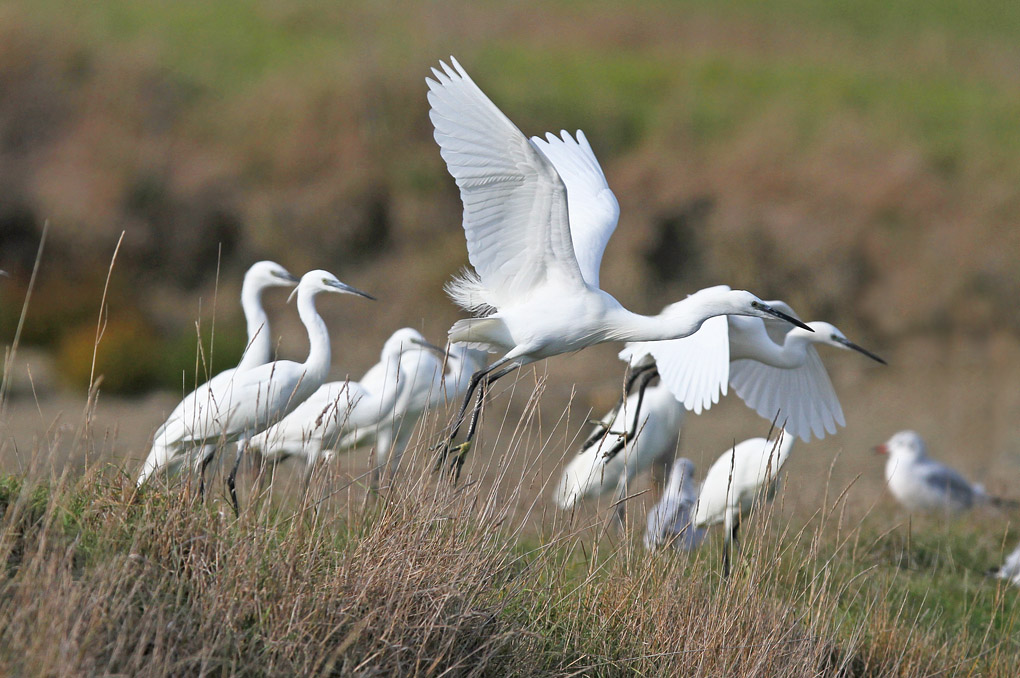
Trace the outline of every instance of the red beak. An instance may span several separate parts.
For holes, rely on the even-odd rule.
[[[873,448],[874,454],[884,455],[888,455],[888,449],[885,443],[877,445]]]

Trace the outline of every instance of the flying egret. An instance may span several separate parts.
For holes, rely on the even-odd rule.
[[[291,457],[299,457],[305,460],[306,482],[315,464],[323,453],[335,453],[375,444],[384,464],[393,440],[394,428],[391,424],[405,394],[415,386],[419,371],[441,370],[441,364],[431,351],[416,351],[416,347],[428,347],[442,354],[442,350],[429,345],[418,331],[412,328],[402,328],[393,333],[384,343],[379,360],[358,382],[340,381],[324,384],[275,425],[252,437],[248,442],[250,448],[260,450],[264,459],[275,462]],[[431,384],[431,372],[427,378]]]
[[[161,469],[173,470],[182,465],[189,456],[194,460],[196,469],[202,471],[212,458],[216,448],[214,444],[204,445],[196,452],[197,441],[209,437],[209,432],[196,432],[195,427],[202,419],[202,409],[216,408],[218,399],[228,388],[235,374],[269,362],[272,356],[272,340],[267,315],[262,305],[262,293],[270,287],[293,287],[299,280],[282,266],[272,261],[260,261],[252,265],[245,274],[241,291],[241,303],[247,326],[247,346],[237,366],[223,371],[191,392],[180,402],[154,436],[153,445],[137,481],[140,487],[151,474]]]
[[[900,504],[909,511],[926,511],[957,514],[979,504],[990,503],[997,506],[1016,506],[1017,502],[988,495],[980,484],[972,484],[957,471],[929,457],[924,440],[915,431],[905,430],[895,434],[885,443],[874,448],[877,453],[888,456],[885,468],[885,476],[889,490]]]
[[[686,336],[696,331],[705,319],[725,313],[778,318],[804,325],[745,291],[715,290],[675,303],[655,317],[632,313],[599,287],[598,271],[604,249],[617,223],[619,206],[583,133],[528,139],[483,93],[454,58],[451,67],[442,62],[427,80],[431,119],[441,154],[460,190],[469,258],[472,268],[446,285],[455,303],[479,316],[460,320],[449,331],[449,339],[503,354],[501,358],[473,375],[439,463],[448,452],[465,417],[473,392],[478,392],[465,441],[459,446],[452,466],[456,478],[470,448],[486,390],[500,378],[526,364],[602,342],[660,340]]]
[[[372,299],[369,295],[342,282],[326,271],[314,270],[303,275],[295,291],[299,316],[308,333],[309,353],[304,363],[286,360],[278,360],[243,371],[236,372],[231,380],[220,389],[210,394],[208,401],[197,401],[199,410],[195,415],[166,422],[161,435],[167,440],[185,440],[198,446],[217,440],[230,442],[248,438],[279,420],[314,392],[323,382],[329,371],[331,358],[328,329],[315,308],[315,296],[322,292],[353,294]],[[234,481],[244,447],[239,445],[233,467],[226,480],[235,512],[238,508]],[[141,474],[147,476],[168,461],[158,454],[167,448],[162,446],[153,450]],[[206,402],[211,402],[212,406],[201,408]]]
[[[785,419],[787,432],[808,442],[813,434],[817,439],[836,432],[837,425],[846,426],[840,403],[814,345],[827,345],[846,350],[854,350],[882,364],[886,364],[882,358],[852,342],[837,328],[826,322],[809,322],[810,331],[772,320],[731,316],[708,319],[698,331],[687,337],[666,341],[637,343],[629,347],[636,353],[647,353],[653,356],[661,379],[687,408],[698,414],[709,408],[727,393],[727,385],[731,383],[738,395],[761,416],[771,421],[778,415]],[[793,316],[793,310],[782,301],[768,301],[769,305]],[[697,292],[693,297],[715,289],[729,290],[725,285]]]
[[[628,485],[633,478],[657,462],[671,459],[675,452],[684,416],[684,408],[664,385],[659,384],[646,388],[638,420],[638,393],[631,394],[622,406],[611,411],[598,423],[576,457],[566,465],[554,493],[554,500],[559,508],[569,510],[583,500],[597,497],[614,490],[619,514],[623,507],[622,499],[626,497]],[[617,448],[623,451],[616,455]]]
[[[770,500],[774,495],[779,474],[790,454],[795,438],[781,429],[775,442],[762,438],[753,438],[742,442],[722,453],[710,468],[703,481],[695,509],[693,523],[696,528],[705,528],[722,522],[726,531],[723,558],[724,577],[729,575],[731,542],[739,545],[738,534],[741,519],[748,515],[759,499]]]
[[[698,491],[694,481],[695,467],[691,459],[681,458],[674,462],[661,498],[648,514],[644,543],[646,549],[652,551],[667,544],[686,551],[692,550],[698,547],[704,539],[705,529],[693,526],[693,511],[698,498]]]

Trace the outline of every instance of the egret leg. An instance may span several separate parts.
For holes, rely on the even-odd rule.
[[[607,462],[613,458],[637,435],[640,423],[639,417],[646,389],[649,383],[658,375],[657,371],[646,371],[641,374],[642,378],[639,388],[637,404],[631,429],[623,434],[618,442],[609,450],[603,454],[603,458]]]
[[[235,482],[241,459],[248,443],[247,438],[238,443],[235,461],[227,479],[228,490],[232,503],[233,508],[235,512],[235,517],[239,517],[239,504],[237,499]]]
[[[455,448],[456,452],[454,457],[450,464],[450,468],[453,474],[454,483],[459,481],[460,474],[467,455],[471,448],[472,442],[476,432],[482,409],[486,392],[497,380],[518,369],[522,365],[519,363],[511,363],[494,372],[489,372],[478,386],[476,402],[470,419],[467,433],[464,442]]]
[[[724,546],[723,561],[723,575],[724,579],[728,579],[730,572],[730,553],[731,547],[738,550],[739,548],[738,533],[740,522],[739,513],[732,520],[732,525],[727,530]]]

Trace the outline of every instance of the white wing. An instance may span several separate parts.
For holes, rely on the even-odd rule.
[[[699,414],[719,401],[720,395],[727,395],[730,366],[729,333],[727,316],[715,316],[705,321],[697,332],[685,338],[642,343],[637,351],[632,347],[632,352],[646,351],[655,358],[661,380],[687,409]]]
[[[544,139],[532,136],[532,141],[554,165],[566,188],[570,232],[575,256],[584,280],[593,287],[599,287],[599,270],[605,248],[617,225],[620,211],[618,202],[610,187],[589,143],[582,131],[578,130],[576,140],[564,129],[559,137],[549,132]]]
[[[837,426],[846,426],[841,406],[821,360],[814,346],[807,346],[806,358],[802,366],[792,369],[776,368],[754,360],[744,359],[733,361],[730,366],[730,382],[739,396],[763,418],[771,420],[779,413],[778,426],[785,421],[787,432],[808,442],[812,434],[819,439],[836,432]]]
[[[569,229],[566,189],[553,165],[489,99],[470,78],[455,59],[452,68],[441,62],[442,70],[432,69],[437,80],[427,79],[429,88],[430,118],[435,128],[434,135],[450,173],[456,180],[464,207],[463,220],[470,260],[496,306],[518,301],[551,276],[583,286],[584,282],[575,257]]]

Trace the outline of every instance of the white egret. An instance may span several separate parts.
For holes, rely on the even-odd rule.
[[[558,507],[565,510],[571,509],[582,500],[595,498],[614,490],[618,508],[622,513],[622,499],[627,495],[627,487],[633,478],[656,463],[669,461],[675,453],[684,416],[684,408],[664,385],[658,384],[644,389],[644,399],[639,409],[637,401],[641,394],[633,392],[621,406],[611,411],[597,424],[577,456],[566,465],[554,493],[554,499]]]
[[[781,429],[775,442],[762,438],[753,438],[742,442],[722,453],[709,470],[703,480],[695,510],[693,524],[702,529],[722,522],[726,531],[723,558],[724,576],[728,576],[730,567],[730,549],[732,543],[738,543],[738,532],[741,519],[747,516],[759,500],[771,501],[781,469],[789,457],[795,438]]]
[[[1017,586],[1020,586],[1020,544],[1006,557],[1002,567],[994,568],[987,574],[993,575],[1001,579],[1007,580]]]
[[[647,353],[653,356],[661,379],[687,408],[699,414],[727,394],[727,385],[731,383],[738,395],[761,416],[771,421],[779,416],[784,419],[787,432],[806,441],[813,435],[819,438],[835,433],[837,425],[845,427],[845,420],[839,401],[814,345],[826,345],[858,352],[885,365],[882,358],[848,340],[840,330],[826,322],[807,322],[811,331],[773,320],[729,315],[706,320],[698,331],[687,337],[666,341],[642,342],[630,347],[635,353]],[[782,301],[767,301],[769,305],[794,317],[792,309]],[[725,285],[697,292],[692,297],[718,290],[729,290]]]
[[[875,452],[888,456],[885,468],[885,476],[889,490],[900,504],[909,511],[924,511],[956,514],[969,509],[976,505],[988,503],[999,506],[1016,506],[1017,502],[988,495],[980,484],[973,484],[952,468],[929,457],[926,444],[919,434],[909,429],[895,434],[885,443],[875,447]]]
[[[406,394],[414,389],[418,371],[430,373],[420,379],[431,383],[431,371],[441,371],[441,363],[431,351],[417,351],[417,347],[427,346],[442,354],[441,350],[430,346],[418,331],[412,328],[403,328],[393,333],[383,345],[379,360],[357,383],[347,380],[323,384],[289,414],[273,426],[252,437],[247,443],[251,448],[260,450],[266,460],[275,462],[290,457],[301,457],[305,462],[307,479],[316,462],[325,453],[337,453],[375,444],[384,464],[391,448],[395,428],[392,424]]]
[[[526,364],[602,342],[672,339],[694,333],[706,318],[724,314],[778,317],[803,325],[745,291],[717,290],[675,303],[656,316],[644,316],[627,311],[616,299],[599,288],[598,273],[603,251],[618,220],[619,206],[584,135],[528,139],[474,83],[455,59],[450,66],[442,62],[428,82],[434,136],[448,169],[460,189],[469,259],[473,268],[447,285],[448,292],[457,304],[480,316],[460,320],[449,330],[449,339],[503,354],[501,358],[473,375],[444,451],[444,456],[460,428],[474,391],[479,391],[464,444],[460,445],[452,467],[457,475],[474,436],[486,389],[499,378]]]
[[[662,546],[669,545],[687,551],[697,548],[704,539],[705,529],[693,526],[693,515],[698,496],[698,491],[694,481],[695,467],[691,459],[681,458],[674,462],[662,495],[659,501],[648,514],[644,543],[646,549],[653,551]]]
[[[194,415],[167,422],[160,435],[166,440],[175,441],[185,440],[197,446],[216,440],[229,442],[246,439],[277,421],[312,394],[323,382],[329,371],[331,359],[328,329],[315,308],[315,296],[322,292],[353,294],[368,298],[372,297],[340,281],[329,272],[314,269],[302,277],[295,291],[299,316],[308,333],[309,353],[304,363],[286,360],[279,360],[236,373],[223,389],[196,403],[201,410]],[[160,445],[148,458],[141,474],[147,476],[168,462],[159,453],[169,448]],[[244,448],[240,446],[227,481],[232,502],[237,512],[238,506],[234,481]],[[206,402],[212,402],[214,406],[201,408]]]
[[[202,471],[212,458],[216,448],[214,444],[197,446],[196,440],[208,438],[208,432],[195,433],[195,427],[203,418],[202,411],[217,407],[217,399],[227,388],[235,374],[269,362],[272,356],[272,339],[267,315],[262,304],[262,293],[270,287],[293,287],[299,280],[282,266],[272,261],[260,261],[252,265],[245,274],[241,291],[241,303],[247,326],[247,345],[238,366],[222,371],[187,395],[176,407],[154,436],[153,446],[137,480],[140,487],[152,473],[162,469],[175,470],[190,456],[195,462],[196,470]]]

